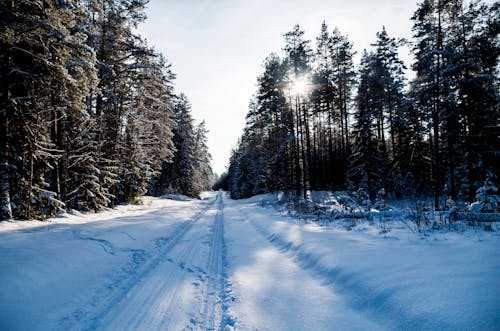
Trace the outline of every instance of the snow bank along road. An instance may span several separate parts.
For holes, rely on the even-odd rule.
[[[204,200],[175,200],[148,198],[143,206],[123,206],[100,214],[67,216],[49,223],[19,222],[0,224],[0,330],[328,330],[500,330],[500,240],[498,234],[485,232],[443,233],[424,239],[397,227],[382,236],[373,225],[362,224],[350,231],[337,227],[321,227],[278,215],[275,211],[258,207],[258,200],[231,201],[221,192],[211,194]]]

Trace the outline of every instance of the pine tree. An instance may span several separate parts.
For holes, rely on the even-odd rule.
[[[160,172],[162,162],[168,162],[173,158],[172,121],[171,103],[174,97],[170,84],[173,77],[163,58],[150,49],[143,42],[136,45],[136,50],[133,55],[134,62],[130,67],[131,82],[132,92],[130,96],[130,107],[124,116],[126,120],[125,135],[120,141],[121,157],[120,182],[119,186],[122,193],[119,197],[120,201],[139,202],[142,195],[146,193],[151,182]]]
[[[344,35],[336,28],[332,33],[331,42],[332,74],[332,81],[337,87],[336,97],[334,97],[334,109],[339,112],[340,128],[340,141],[341,147],[339,168],[341,175],[338,181],[345,182],[345,176],[347,169],[347,160],[351,150],[350,142],[351,140],[349,132],[350,127],[349,116],[349,108],[351,101],[351,95],[354,87],[356,74],[353,62],[353,57],[355,53],[353,50],[353,44],[349,41],[348,37]]]
[[[95,125],[94,119],[87,115],[79,120],[74,122],[78,130],[70,130],[66,132],[68,144],[67,145],[68,152],[67,153],[68,166],[64,175],[67,187],[65,203],[67,208],[76,210],[97,212],[110,205],[113,197],[106,188],[110,186],[102,182],[102,178],[109,178],[98,168],[98,156],[97,152],[98,148],[96,140]],[[109,179],[113,180],[114,176]]]
[[[311,145],[309,119],[309,108],[307,101],[306,94],[302,94],[302,91],[290,91],[290,106],[292,110],[294,125],[294,147],[295,167],[294,171],[295,175],[295,187],[296,195],[298,198],[302,194],[306,199],[306,193],[309,188],[309,165],[311,162]],[[289,67],[288,82],[290,88],[293,89],[296,84],[305,84],[310,68],[310,59],[312,54],[312,50],[309,45],[310,41],[304,38],[304,31],[300,29],[300,25],[295,25],[292,31],[284,34],[285,42],[284,50],[287,55],[287,59]]]
[[[439,209],[447,199],[465,198],[471,201],[484,176],[485,168],[496,169],[498,145],[495,140],[499,116],[497,79],[498,75],[498,2],[488,5],[478,1],[465,6],[461,0],[422,0],[413,16],[413,66],[416,76],[405,89],[404,65],[398,55],[398,49],[405,41],[390,37],[384,27],[377,35],[374,52],[364,55],[354,110],[351,95],[355,81],[352,44],[337,28],[329,33],[327,24],[323,21],[314,57],[299,25],[285,35],[284,61],[274,54],[266,60],[264,73],[259,78],[256,96],[250,103],[246,126],[237,148],[233,152],[227,178],[233,196],[238,197],[274,190],[294,190],[297,197],[311,189],[335,189],[347,186],[356,191],[360,189],[373,198],[382,187],[391,196],[434,196],[434,208]],[[308,90],[299,92],[293,90],[293,84],[306,77]]]
[[[482,186],[477,190],[476,195],[476,199],[480,204],[482,212],[495,212],[499,210],[500,202],[500,198],[499,191],[497,186],[494,182],[495,176],[492,171],[488,171],[486,178]]]
[[[197,188],[194,182],[195,168],[197,161],[195,151],[195,135],[193,119],[191,115],[191,106],[186,96],[182,93],[175,102],[172,110],[174,115],[173,119],[175,123],[173,130],[173,142],[175,150],[172,163],[164,162],[160,181],[162,194],[174,193],[175,194],[181,194],[192,197],[196,197],[200,193]]]
[[[381,31],[377,33],[377,40],[374,46],[376,47],[375,52],[377,58],[381,66],[381,78],[383,86],[384,97],[383,104],[385,115],[389,123],[389,130],[390,138],[388,141],[391,147],[393,157],[397,157],[395,150],[399,147],[397,143],[397,136],[395,126],[395,118],[399,112],[400,114],[403,101],[404,75],[405,67],[402,60],[398,57],[398,50],[400,43],[394,38],[390,38],[387,33],[384,26]]]
[[[62,72],[54,76],[51,88],[53,93],[52,102],[57,101],[62,105],[53,105],[52,117],[51,138],[53,143],[57,149],[62,151],[62,155],[57,159],[57,163],[48,175],[52,189],[69,208],[95,211],[100,210],[108,205],[110,196],[102,186],[98,178],[100,172],[95,165],[96,158],[95,151],[96,146],[95,139],[95,123],[88,111],[86,100],[90,92],[97,87],[97,73],[95,52],[86,45],[91,32],[86,23],[90,14],[86,7],[74,5],[73,9],[73,20],[65,23],[70,34],[63,44],[53,52],[58,59],[65,59],[65,66],[68,70],[69,80],[62,85],[60,78]],[[64,51],[66,53],[65,57],[60,54]]]
[[[384,26],[381,31],[377,33],[377,40],[375,44],[375,51],[374,55],[376,59],[379,86],[376,89],[380,106],[377,115],[377,134],[381,145],[381,149],[392,159],[391,176],[392,181],[387,188],[401,196],[403,175],[408,170],[401,167],[403,163],[401,159],[402,149],[404,149],[403,138],[409,128],[404,124],[404,111],[403,107],[405,102],[403,93],[404,83],[404,72],[405,66],[398,56],[398,48],[401,44],[394,38],[389,38]],[[386,131],[390,135],[386,138]]]
[[[485,149],[485,127],[498,125],[500,116],[498,104],[499,96],[496,84],[498,74],[497,69],[500,50],[494,41],[498,36],[498,28],[500,20],[498,13],[500,6],[499,2],[489,5],[478,2],[472,2],[465,8],[460,8],[453,29],[453,46],[455,50],[453,60],[454,70],[453,74],[456,81],[456,111],[462,126],[456,137],[460,142],[457,158],[457,175],[461,183],[459,192],[469,201],[473,201],[473,196],[485,175],[485,169],[494,168],[495,160],[489,157]]]
[[[327,23],[323,22],[321,27],[321,31],[317,39],[317,43],[315,69],[311,78],[312,87],[311,92],[311,100],[313,111],[313,154],[311,168],[311,187],[315,189],[326,189],[331,188],[335,181],[336,174],[343,174],[342,169],[338,165],[338,158],[334,158],[336,145],[334,142],[334,136],[333,132],[336,125],[335,123],[340,117],[340,111],[334,108],[334,103],[335,97],[339,90],[337,86],[333,84],[332,53],[332,38],[329,33]]]
[[[437,3],[433,0],[424,0],[419,6],[412,19],[414,23],[413,29],[414,33],[415,45],[413,51],[416,57],[416,61],[413,68],[417,75],[414,82],[414,92],[417,99],[416,102],[417,106],[423,108],[428,118],[431,128],[432,126],[431,135],[430,149],[432,152],[432,178],[435,208],[439,209],[439,200],[442,193],[443,181],[443,177],[441,172],[442,164],[442,156],[440,150],[440,117],[443,98],[442,74],[443,44],[442,11],[441,0]]]
[[[482,128],[487,121],[494,125],[498,122],[498,93],[494,86],[498,56],[498,48],[493,41],[497,35],[494,10],[499,4],[491,4],[471,3],[467,9],[461,0],[430,0],[421,2],[413,17],[415,37],[417,41],[414,51],[416,57],[415,68],[417,76],[413,85],[416,98],[416,104],[426,116],[426,120],[431,126],[432,141],[430,145],[433,163],[432,172],[435,207],[439,208],[440,198],[443,187],[447,187],[452,199],[456,200],[459,193],[471,200],[479,181],[483,174],[482,165],[485,159],[480,151],[485,142],[479,142]]]
[[[284,89],[287,85],[287,63],[275,54],[272,54],[265,59],[263,66],[264,70],[257,80],[258,87],[254,102],[251,102],[247,119],[247,126],[260,127],[264,136],[265,151],[269,154],[261,156],[267,161],[262,164],[262,171],[265,175],[266,186],[271,190],[289,190],[293,189],[292,184],[293,163],[291,137],[293,136],[294,128],[292,114],[286,99],[286,94]]]
[[[32,1],[17,2],[11,1],[2,3],[2,36],[2,75],[3,87],[0,108],[4,109],[2,132],[5,138],[1,148],[3,171],[8,182],[1,182],[4,216],[9,217],[9,208],[5,206],[8,200],[14,207],[13,214],[18,218],[46,217],[63,208],[64,204],[58,199],[61,192],[53,190],[53,186],[58,186],[59,177],[54,175],[47,181],[46,175],[59,168],[57,162],[62,153],[55,141],[56,135],[60,139],[61,111],[74,101],[71,93],[79,90],[76,78],[81,72],[71,60],[80,54],[78,46],[80,35],[71,31],[75,21],[77,9],[70,2]]]
[[[138,199],[161,169],[162,162],[171,160],[173,155],[171,102],[173,97],[172,81],[174,77],[164,59],[148,47],[134,32],[134,28],[145,18],[143,11],[146,1],[93,0],[69,1],[12,1],[3,1],[0,7],[0,75],[1,81],[0,110],[0,219],[17,218],[47,217],[66,207],[89,211],[97,211],[121,201]]]
[[[355,191],[360,188],[367,192],[372,200],[379,190],[384,187],[384,174],[388,165],[387,155],[382,142],[377,122],[382,104],[381,103],[380,94],[382,90],[380,86],[381,82],[380,77],[380,63],[374,53],[368,53],[365,51],[361,60],[361,68],[360,78],[356,100],[357,108],[353,116],[355,122],[353,126],[354,146],[354,150],[350,158],[350,168],[348,174],[349,185],[351,190]]]
[[[195,171],[193,179],[195,185],[195,189],[197,192],[206,191],[212,187],[213,183],[214,175],[211,168],[210,164],[211,158],[210,154],[208,150],[207,141],[207,137],[208,131],[205,127],[205,122],[203,121],[195,127],[195,133],[194,152],[196,157],[195,162]]]
[[[128,175],[129,170],[123,167],[129,151],[138,151],[139,146],[127,146],[126,142],[137,144],[138,140],[127,138],[127,131],[133,130],[127,127],[128,120],[132,117],[135,111],[133,107],[136,102],[134,93],[135,91],[132,87],[137,75],[137,67],[129,64],[148,51],[134,33],[133,29],[145,19],[144,12],[146,1],[105,0],[100,2],[89,1],[89,5],[94,9],[95,34],[89,38],[89,45],[96,50],[98,65],[98,72],[99,84],[91,102],[93,106],[92,112],[96,118],[99,146],[99,166],[101,173],[107,176],[100,181],[105,185],[112,185],[105,188],[114,196],[112,204],[128,199],[127,194],[128,187],[127,178],[133,178]]]
[[[147,178],[149,179],[148,192],[155,195],[161,194],[160,184],[158,180],[164,162],[168,163],[173,161],[174,154],[173,131],[174,125],[172,108],[175,97],[173,90],[172,82],[175,77],[165,59],[161,55],[157,55],[153,58],[148,57],[146,64],[143,65],[144,71],[140,86],[138,86],[138,94],[137,107],[143,110],[143,116],[141,119],[141,136],[142,144],[147,152],[143,160],[148,164],[148,171]]]

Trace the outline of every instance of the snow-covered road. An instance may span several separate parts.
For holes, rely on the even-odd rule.
[[[50,223],[32,222],[0,223],[0,330],[334,330],[458,330],[494,330],[500,328],[500,281],[499,235],[486,233],[447,234],[430,242],[393,230],[390,236],[381,236],[366,227],[353,231],[301,223],[258,205],[258,200],[238,201],[229,200],[224,192],[209,194],[206,199],[181,201],[148,198],[143,206],[123,206],[100,214],[69,216]]]
[[[220,192],[215,200],[163,241],[159,250],[152,263],[125,288],[113,294],[105,306],[96,308],[97,315],[91,319],[90,329],[119,330],[174,330],[191,329],[216,330],[223,320],[221,297],[223,286],[223,250],[222,195]]]
[[[227,256],[228,266],[227,271],[231,284],[231,293],[234,300],[230,306],[229,313],[237,323],[238,329],[247,330],[384,330],[374,321],[368,319],[359,312],[347,306],[337,294],[334,288],[308,270],[302,268],[291,256],[268,240],[267,236],[259,230],[253,222],[251,211],[255,206],[246,206],[236,201],[229,200],[224,210],[228,252]]]

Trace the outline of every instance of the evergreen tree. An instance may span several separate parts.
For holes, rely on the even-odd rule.
[[[292,110],[294,127],[294,162],[295,186],[296,196],[298,197],[302,194],[306,199],[306,193],[310,185],[309,166],[311,163],[311,140],[309,120],[310,115],[307,97],[307,90],[303,91],[298,90],[297,87],[301,85],[307,85],[307,77],[310,71],[310,62],[312,51],[309,45],[310,41],[304,38],[304,31],[300,29],[300,25],[295,25],[292,31],[284,34],[285,42],[284,50],[286,54],[289,68],[288,77],[288,84],[290,96],[289,104]]]
[[[172,193],[177,194],[181,194],[192,197],[198,196],[200,192],[195,182],[196,167],[198,162],[196,153],[196,141],[195,130],[191,113],[191,106],[186,96],[182,93],[174,103],[173,110],[175,124],[173,130],[173,142],[175,150],[172,163],[164,162],[160,181],[162,194]]]
[[[485,180],[483,185],[477,190],[476,195],[476,200],[480,203],[481,211],[486,212],[494,212],[498,211],[500,204],[500,197],[498,188],[493,181],[495,179],[495,175],[492,171],[488,171],[487,176]]]
[[[351,140],[349,132],[350,127],[349,116],[349,108],[351,101],[351,96],[355,83],[356,72],[354,68],[353,59],[354,54],[353,45],[345,35],[342,35],[340,31],[336,28],[332,33],[331,42],[332,74],[332,81],[337,87],[337,92],[334,97],[334,111],[338,111],[340,123],[340,156],[339,169],[341,174],[337,181],[338,184],[346,181],[347,161],[351,152],[351,148],[350,144]]]
[[[285,34],[284,61],[274,54],[266,59],[263,75],[259,76],[256,96],[250,103],[246,127],[237,147],[233,152],[226,180],[233,196],[238,198],[273,190],[294,190],[297,198],[310,189],[334,189],[348,186],[354,191],[366,192],[373,199],[382,188],[390,196],[434,196],[435,209],[441,208],[446,200],[460,198],[470,200],[485,177],[485,168],[496,169],[497,157],[498,96],[498,2],[488,5],[477,1],[464,6],[462,0],[422,0],[413,16],[413,52],[415,59],[413,66],[416,76],[405,91],[404,65],[398,55],[398,49],[405,41],[390,37],[384,27],[378,34],[374,51],[363,56],[355,108],[351,109],[351,92],[355,83],[355,73],[352,62],[352,43],[336,29],[329,33],[327,24],[323,21],[314,56],[300,26]]]
[[[413,51],[416,57],[416,61],[413,68],[417,75],[414,82],[414,91],[416,98],[416,104],[426,115],[428,121],[432,129],[430,132],[431,136],[431,141],[429,146],[432,154],[432,180],[435,209],[439,208],[439,199],[442,193],[443,181],[443,177],[441,172],[442,166],[442,157],[440,149],[440,130],[439,132],[441,110],[443,99],[442,67],[443,55],[443,22],[442,15],[443,7],[440,0],[437,2],[433,0],[425,0],[420,3],[412,19],[414,23],[413,29],[414,33],[415,45]]]
[[[391,191],[395,191],[398,196],[401,196],[403,185],[403,174],[407,173],[408,169],[404,167],[401,157],[403,151],[406,147],[403,143],[407,135],[409,127],[404,122],[404,110],[403,108],[405,103],[403,91],[404,85],[404,72],[405,66],[398,56],[398,48],[401,44],[394,38],[389,37],[384,26],[381,31],[377,33],[377,40],[375,44],[375,51],[374,56],[376,60],[379,86],[374,90],[378,91],[379,108],[376,116],[377,128],[377,135],[381,145],[381,149],[392,161],[392,166],[390,167],[391,181],[388,181],[386,187]]]
[[[354,150],[350,158],[348,177],[350,187],[354,191],[360,188],[367,192],[372,200],[378,191],[384,187],[384,174],[387,168],[387,154],[383,146],[383,142],[380,133],[378,133],[379,127],[378,118],[382,107],[380,95],[381,89],[380,63],[374,53],[368,53],[365,51],[361,60],[361,68],[360,78],[356,100],[357,109],[353,116],[355,122],[353,127],[354,145]]]
[[[77,31],[73,31],[78,9],[71,2],[34,1],[14,2],[2,2],[1,10],[2,88],[1,101],[2,117],[2,146],[0,154],[3,175],[0,183],[3,217],[11,217],[7,204],[9,200],[13,207],[12,214],[18,218],[45,217],[63,208],[64,204],[58,199],[61,194],[59,182],[60,175],[53,174],[60,169],[58,162],[63,153],[56,139],[61,142],[62,111],[70,105],[75,107],[70,111],[80,111],[78,100],[80,89],[77,78],[92,77],[92,63],[88,66],[77,64],[78,59],[92,58],[92,55],[82,49],[79,44],[82,37]],[[48,182],[46,175],[52,173]]]
[[[0,136],[0,219],[47,217],[65,208],[89,211],[97,211],[121,201],[138,201],[140,196],[153,187],[162,169],[163,162],[170,162],[173,157],[172,126],[173,75],[167,62],[134,33],[134,28],[145,19],[143,11],[146,1],[109,0],[41,1],[19,1],[13,0],[0,3]],[[205,176],[209,174],[207,145],[199,144],[202,188],[208,186]],[[200,142],[205,133],[200,129]]]
[[[210,190],[213,184],[214,179],[214,175],[211,168],[210,164],[211,158],[210,154],[208,150],[207,141],[207,137],[208,131],[205,127],[205,122],[203,121],[195,127],[195,133],[194,152],[196,157],[195,162],[195,170],[193,179],[196,189],[194,189],[198,192]]]
[[[478,2],[470,4],[467,9],[461,0],[428,0],[421,2],[413,18],[416,43],[414,49],[416,60],[414,67],[417,73],[413,86],[416,104],[432,128],[430,148],[432,156],[432,178],[436,209],[440,207],[440,198],[446,185],[452,199],[456,200],[459,193],[471,200],[480,179],[485,174],[481,168],[486,159],[484,154],[478,151],[483,143],[478,142],[481,129],[488,121],[493,125],[498,124],[498,93],[494,82],[497,75],[498,48],[493,40],[498,37],[497,20],[494,13],[499,3],[489,6]]]

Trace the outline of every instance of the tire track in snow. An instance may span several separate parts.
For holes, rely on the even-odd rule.
[[[109,330],[139,330],[143,329],[152,330],[219,330],[222,319],[222,307],[219,293],[223,287],[223,239],[222,216],[221,212],[223,207],[221,194],[218,194],[216,200],[217,208],[210,208],[210,214],[206,214],[189,232],[174,249],[169,252],[165,261],[152,272],[135,288],[127,294],[129,299],[118,304],[102,321],[98,328]],[[156,244],[160,245],[164,242],[160,239]]]
[[[324,279],[325,284],[335,286],[335,291],[347,298],[351,307],[356,310],[369,316],[374,320],[384,320],[386,329],[407,329],[409,325],[418,325],[425,316],[418,317],[418,315],[403,311],[391,301],[391,297],[395,294],[397,288],[379,290],[368,286],[358,281],[356,274],[349,273],[345,270],[341,268],[328,266],[321,262],[321,256],[309,251],[301,244],[297,245],[277,233],[271,232],[254,221],[244,211],[245,217],[258,234],[284,253],[291,254],[299,267],[306,271],[311,272]],[[393,316],[399,316],[400,320],[394,320]],[[449,328],[446,324],[445,329]]]
[[[208,204],[192,218],[178,226],[169,237],[162,237],[160,248],[161,250],[137,267],[129,277],[113,281],[97,291],[90,305],[91,308],[80,308],[73,312],[71,316],[66,317],[61,320],[59,324],[60,328],[65,330],[69,329],[96,330],[100,325],[100,323],[113,308],[126,298],[127,294],[140,282],[157,268],[160,263],[164,262],[168,253],[180,242],[183,237],[194,224],[217,202],[217,198]]]
[[[116,307],[119,309],[118,314],[109,319],[107,325],[101,325],[103,329],[107,329],[109,324],[114,330],[168,330],[176,321],[176,309],[182,299],[182,285],[189,273],[194,273],[193,269],[184,266],[183,262],[177,264],[172,258],[168,258],[164,261],[175,267],[169,267],[164,264],[149,275],[147,275],[148,279],[143,282],[132,294],[133,300],[128,305]],[[179,253],[174,257],[179,261],[190,261],[195,258],[199,250],[197,245],[185,244],[187,245],[178,245],[171,252],[178,251]]]
[[[212,236],[210,244],[210,251],[206,269],[207,274],[204,291],[201,310],[201,317],[203,330],[223,330],[226,325],[233,325],[234,323],[230,317],[226,315],[227,307],[226,301],[229,285],[224,271],[225,261],[225,249],[226,249],[224,237],[224,205],[221,191],[217,195],[218,201],[218,205],[217,212],[215,216],[214,223],[211,228]]]

